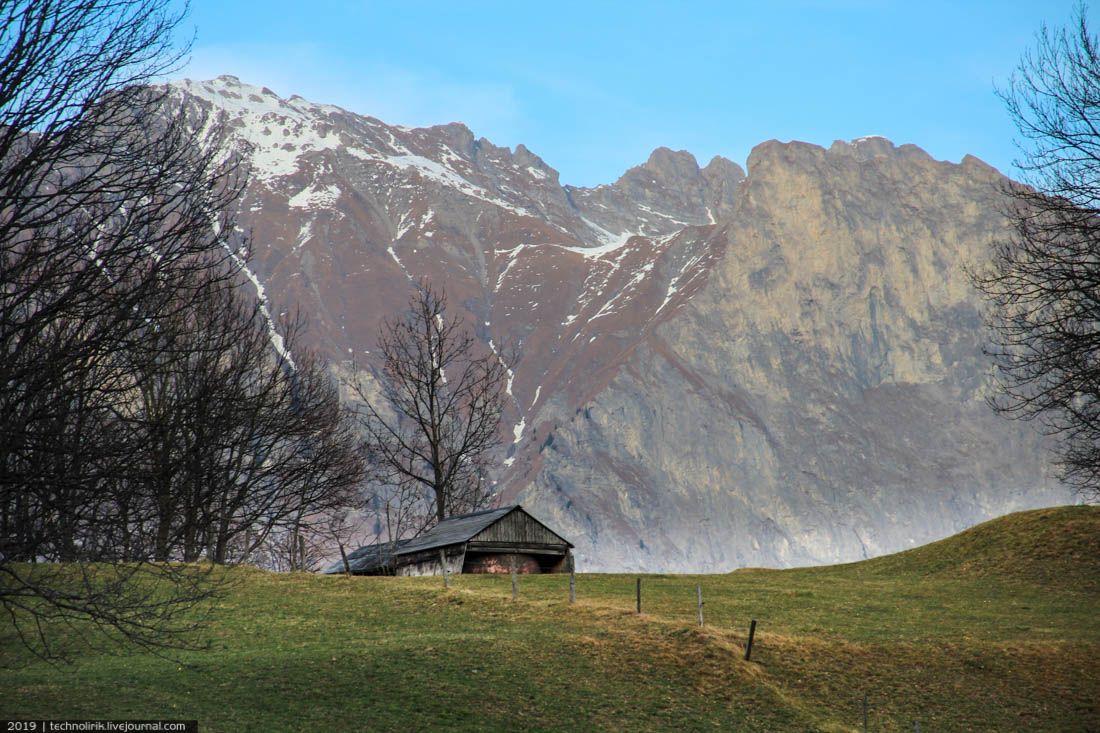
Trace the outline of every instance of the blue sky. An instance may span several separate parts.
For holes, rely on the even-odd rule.
[[[993,88],[1004,85],[1043,22],[1059,27],[1071,19],[1075,0],[904,2],[865,0],[792,0],[788,2],[427,2],[239,1],[193,0],[186,26],[196,34],[190,62],[177,76],[203,79],[227,73],[287,96],[294,94],[400,124],[418,126],[460,121],[498,145],[524,144],[560,172],[563,183],[586,186],[611,182],[659,146],[690,150],[702,163],[719,154],[743,164],[753,146],[768,139],[801,140],[822,144],[874,134],[921,146],[936,158],[957,161],[968,152],[1011,174],[1015,130]]]

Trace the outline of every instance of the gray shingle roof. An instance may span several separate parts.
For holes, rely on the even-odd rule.
[[[389,542],[385,542],[361,547],[348,554],[348,563],[351,573],[356,574],[371,572],[392,564],[394,544]],[[342,558],[323,571],[324,574],[338,574],[346,572]],[[409,541],[400,539],[396,544],[398,554],[400,554],[400,548]]]
[[[401,555],[428,550],[465,542],[510,512],[518,508],[518,505],[504,507],[451,517],[441,522],[427,532],[402,544],[397,554]]]

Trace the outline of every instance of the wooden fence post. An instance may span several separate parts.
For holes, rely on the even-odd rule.
[[[444,581],[445,588],[450,588],[450,581],[446,563],[446,559],[444,549],[440,547],[439,554]]]
[[[701,584],[697,585],[697,610],[698,624],[701,628],[704,624],[704,617]]]
[[[344,544],[339,540],[337,541],[344,569],[345,577],[351,577],[350,564],[345,549]]]
[[[575,603],[576,597],[575,559],[570,555],[569,564],[570,573],[569,590],[569,603],[571,604]]]
[[[863,698],[862,715],[863,713],[863,729],[864,733],[868,733],[868,695],[865,691]]]
[[[746,648],[744,659],[748,662],[750,659],[757,621],[752,619],[750,625],[749,633]]]
[[[639,576],[636,580],[636,610],[637,614],[641,615],[641,579]]]

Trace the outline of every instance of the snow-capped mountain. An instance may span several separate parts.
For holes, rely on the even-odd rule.
[[[718,156],[701,169],[692,155],[661,148],[613,184],[587,189],[560,185],[558,173],[525,147],[499,148],[459,123],[413,130],[224,78],[171,83],[174,94],[226,123],[251,172],[240,221],[251,237],[252,267],[274,310],[299,306],[310,318],[311,335],[337,369],[369,369],[379,324],[402,310],[418,277],[446,285],[449,300],[490,349],[507,342],[519,348],[504,432],[510,442],[499,477],[507,501],[520,500],[576,543],[580,568],[720,571],[738,567],[852,560],[921,543],[1013,509],[1072,500],[1052,477],[1041,441],[1028,427],[995,417],[983,401],[990,384],[978,306],[962,267],[982,260],[990,242],[1007,231],[997,205],[999,173],[970,156],[958,164],[935,161],[918,148],[872,137],[824,148],[801,143],[764,142],[749,157],[748,170]]]

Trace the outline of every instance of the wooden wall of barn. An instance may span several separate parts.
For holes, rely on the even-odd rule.
[[[472,538],[471,542],[507,543],[520,546],[537,545],[551,545],[560,546],[564,549],[566,542],[521,510],[516,510],[497,521]]]
[[[395,574],[401,576],[442,575],[442,569],[439,554],[439,548],[398,557]],[[465,548],[464,544],[444,548],[448,574],[462,573],[464,564]]]

